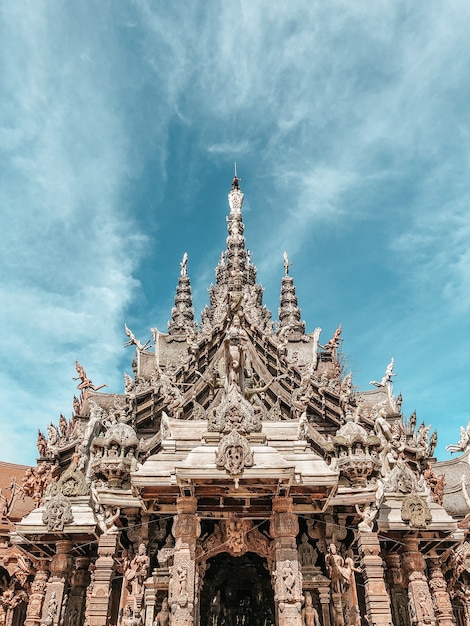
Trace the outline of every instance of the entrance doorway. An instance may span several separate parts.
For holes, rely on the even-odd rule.
[[[234,557],[227,553],[222,553],[208,560],[200,601],[200,626],[273,626],[275,622],[274,597],[271,578],[265,559],[253,553],[247,553],[239,557]]]

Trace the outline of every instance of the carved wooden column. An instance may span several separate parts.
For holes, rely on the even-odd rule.
[[[408,592],[411,621],[412,624],[418,626],[436,626],[437,623],[431,596],[425,572],[426,564],[424,557],[419,551],[419,544],[417,538],[407,538],[404,541],[406,551],[402,554],[402,562],[408,578]]]
[[[461,590],[458,594],[459,598],[460,598],[464,613],[465,625],[470,624],[470,587],[468,584],[464,583]],[[460,626],[460,621],[458,625]]]
[[[118,533],[108,533],[100,536],[98,546],[98,557],[94,565],[93,578],[93,585],[87,602],[86,613],[86,620],[87,626],[105,626],[107,622],[108,608],[111,590],[111,584],[114,573],[114,558],[118,542]]]
[[[275,583],[275,597],[278,613],[278,618],[277,622],[279,626],[301,626],[301,610],[303,598],[302,593],[302,579],[296,543],[296,539],[299,529],[297,516],[293,512],[292,498],[284,497],[273,497],[273,512],[270,522],[270,533],[275,541],[275,569],[274,573]]]
[[[83,615],[85,608],[86,589],[90,581],[90,574],[88,570],[90,562],[89,557],[77,557],[75,560],[75,568],[72,574],[71,581],[71,589],[64,622],[74,626],[82,623]]]
[[[405,580],[405,575],[402,569],[400,555],[397,553],[388,553],[385,557],[387,567],[386,574],[390,592],[392,613],[394,623],[403,626],[410,626],[410,620],[408,608],[408,597]]]
[[[147,579],[144,584],[145,590],[144,596],[145,616],[145,620],[144,622],[145,626],[152,626],[154,619],[155,615],[156,595],[156,587],[155,582],[153,577]]]
[[[51,576],[47,585],[46,593],[42,613],[42,620],[47,622],[49,626],[56,626],[60,623],[62,603],[68,601],[64,593],[70,577],[73,565],[73,557],[71,553],[73,545],[71,541],[67,540],[60,540],[56,542],[56,553],[50,563]]]
[[[196,514],[197,506],[197,499],[193,497],[179,497],[177,501],[177,514],[174,519],[172,533],[175,538],[174,558],[170,573],[169,603],[171,608],[170,619],[171,626],[188,626],[193,623],[195,606],[196,572],[195,554],[197,538],[200,534],[200,522]]]
[[[48,563],[44,561],[40,561],[34,579],[31,585],[31,594],[29,600],[25,622],[25,626],[38,626],[41,621],[41,615],[49,573],[48,568]]]
[[[428,560],[428,565],[430,574],[429,579],[429,585],[431,592],[436,616],[439,626],[455,626],[456,623],[453,615],[451,601],[449,594],[447,591],[447,585],[442,572],[440,560],[436,558]]]
[[[359,531],[358,536],[358,544],[361,561],[362,574],[365,582],[365,599],[368,622],[370,626],[388,626],[392,624],[392,620],[390,608],[390,600],[385,586],[383,564],[380,555],[380,544],[376,532],[365,532]]]
[[[330,591],[329,587],[319,587],[318,592],[319,590],[319,597],[322,614],[322,622],[323,626],[330,626]]]

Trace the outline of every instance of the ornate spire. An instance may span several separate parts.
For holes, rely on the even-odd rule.
[[[192,298],[190,280],[187,273],[187,268],[188,256],[185,251],[180,266],[180,274],[176,290],[175,303],[171,313],[172,319],[168,324],[168,329],[169,335],[175,339],[180,338],[183,340],[195,333],[196,328],[196,324],[194,320],[194,310],[192,304]]]
[[[278,334],[280,333],[290,335],[292,339],[298,338],[305,333],[305,322],[301,320],[301,310],[298,306],[298,302],[295,289],[293,277],[289,275],[289,269],[291,265],[286,252],[284,252],[284,275],[282,279],[281,288],[279,315],[279,320],[277,330]]]
[[[234,293],[242,293],[244,285],[254,286],[256,281],[256,268],[251,262],[249,253],[245,248],[244,225],[241,211],[244,197],[239,184],[241,179],[236,175],[236,168],[235,175],[232,182],[232,188],[228,195],[228,200],[230,209],[230,213],[228,217],[228,227],[227,248],[225,254],[225,277],[229,292]]]
[[[241,211],[243,203],[244,195],[240,188],[240,179],[237,175],[235,163],[235,172],[228,198],[230,210],[227,220],[228,236],[226,242],[226,249],[221,255],[215,270],[217,282],[209,287],[210,305],[202,312],[202,323],[201,330],[203,334],[209,335],[215,327],[223,325],[227,319],[231,319],[234,312],[242,310],[246,318],[252,323],[270,332],[272,331],[271,314],[262,304],[263,287],[256,284],[256,267],[252,264],[249,250],[245,249],[244,225]]]

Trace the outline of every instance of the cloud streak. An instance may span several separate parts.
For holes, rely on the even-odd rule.
[[[64,368],[81,359],[90,376],[119,390],[123,359],[122,322],[128,321],[138,335],[169,318],[181,253],[188,251],[197,307],[208,301],[206,289],[225,239],[224,221],[225,197],[235,159],[246,195],[247,240],[272,309],[276,310],[283,250],[288,250],[306,319],[334,328],[341,319],[351,328],[351,348],[375,370],[363,374],[365,381],[378,376],[393,344],[406,360],[406,326],[425,342],[421,311],[426,310],[428,324],[441,324],[442,340],[450,343],[456,328],[467,328],[470,286],[467,206],[470,193],[467,172],[470,159],[467,67],[470,10],[464,1],[443,6],[431,2],[425,7],[383,2],[260,2],[172,4],[137,0],[117,6],[96,2],[65,7],[61,2],[30,5],[27,12],[13,2],[3,4],[0,15],[2,43],[1,68],[5,97],[0,108],[0,204],[5,231],[0,257],[2,392],[2,418],[13,441],[18,436],[10,422],[26,420],[29,429],[44,420],[49,405],[52,413],[69,405],[70,388],[64,389]],[[8,460],[29,461],[13,446]],[[24,418],[25,406],[35,405],[40,413]],[[446,369],[458,376],[450,356]],[[421,367],[417,359],[402,372]],[[421,352],[422,362],[429,363],[429,352]]]

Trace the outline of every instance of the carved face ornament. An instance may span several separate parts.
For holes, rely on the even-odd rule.
[[[415,493],[412,493],[404,499],[401,511],[402,520],[408,522],[411,527],[420,528],[425,528],[429,522],[433,519],[429,508],[424,498]]]

